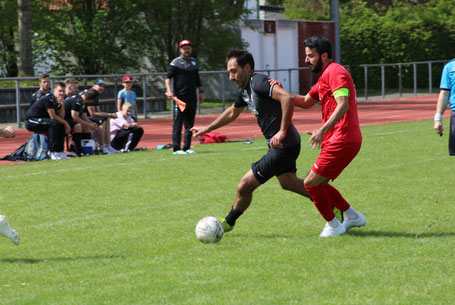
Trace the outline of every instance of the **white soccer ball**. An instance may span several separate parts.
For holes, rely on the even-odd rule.
[[[223,227],[221,223],[217,218],[210,216],[203,218],[197,224],[195,232],[198,239],[200,241],[203,243],[216,243],[220,241],[224,233]]]

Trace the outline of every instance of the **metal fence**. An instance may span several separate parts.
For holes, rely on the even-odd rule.
[[[164,84],[166,73],[131,73],[136,80],[135,84],[140,88],[136,92],[138,96],[138,109],[146,119],[149,112],[166,110],[165,88]],[[383,64],[366,64],[358,66],[364,70],[364,97],[367,101],[369,92],[368,73],[375,68],[380,68],[381,97],[385,98],[386,85],[385,68],[390,67],[398,67],[398,92],[401,96],[403,92],[402,80],[403,76],[402,67],[413,66],[413,92],[417,96],[417,65],[428,65],[428,93],[432,93],[433,74],[432,65],[439,64],[443,65],[450,60],[439,60],[434,61]],[[200,71],[206,98],[220,100],[222,104],[222,109],[225,109],[226,101],[235,99],[238,90],[233,82],[229,81],[227,71]],[[15,115],[16,126],[21,127],[21,121],[29,104],[30,94],[38,88],[26,88],[21,87],[21,82],[33,80],[37,81],[39,77],[22,77],[20,78],[0,78],[0,81],[11,81],[15,82],[14,97],[9,97],[10,101],[0,98],[0,111],[8,110]],[[258,70],[282,82],[285,90],[292,93],[298,93],[302,86],[301,77],[305,75],[308,89],[314,82],[313,76],[308,67],[301,68],[276,69]],[[51,87],[57,81],[62,81],[68,77],[81,79],[84,88],[90,87],[95,79],[102,78],[108,81],[110,89],[108,94],[102,94],[106,104],[115,108],[116,94],[122,88],[121,79],[124,74],[111,74],[107,75],[81,75],[51,76]],[[202,110],[198,104],[198,114]],[[302,70],[309,74],[301,74]],[[378,79],[378,75],[373,75]],[[155,107],[158,103],[160,107]]]
[[[403,67],[412,66],[413,72],[413,91],[414,95],[417,95],[418,82],[418,78],[417,69],[418,65],[425,65],[428,67],[428,71],[427,75],[428,79],[428,93],[433,93],[433,76],[432,67],[434,64],[438,64],[443,65],[450,60],[437,60],[433,61],[424,61],[416,62],[400,63],[378,64],[366,64],[360,65],[364,71],[364,97],[367,101],[368,97],[368,74],[369,68],[379,67],[381,72],[381,95],[384,100],[386,88],[385,83],[386,83],[385,70],[386,67],[398,67],[398,92],[401,97],[403,93]]]

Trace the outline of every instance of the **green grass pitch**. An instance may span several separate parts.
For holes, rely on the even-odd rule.
[[[354,229],[341,237],[324,239],[318,237],[325,223],[309,200],[281,189],[275,178],[256,190],[250,209],[238,220],[236,228],[215,245],[205,245],[196,240],[194,230],[197,222],[204,216],[225,216],[233,201],[239,179],[266,150],[264,139],[254,139],[253,144],[237,142],[196,146],[197,155],[173,155],[169,150],[139,152],[107,156],[94,156],[76,159],[1,166],[0,214],[6,215],[14,228],[20,233],[21,245],[17,247],[4,238],[0,238],[0,304],[329,304],[455,304],[455,228],[452,221],[455,213],[453,184],[455,180],[454,159],[448,156],[446,135],[440,138],[433,130],[431,121],[362,127],[364,138],[362,150],[354,161],[333,184],[353,206],[368,218],[367,227]],[[307,145],[308,135],[302,135],[302,149],[298,164],[298,177],[306,174],[318,154]]]

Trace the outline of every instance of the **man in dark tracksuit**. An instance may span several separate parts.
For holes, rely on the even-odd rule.
[[[48,134],[48,144],[51,160],[67,159],[66,155],[64,152],[64,142],[65,134],[70,134],[71,128],[68,123],[64,120],[65,112],[63,99],[65,88],[65,84],[60,82],[55,84],[54,88],[52,93],[49,93],[35,102],[27,112],[25,118],[25,126],[27,130],[34,132],[44,132]]]
[[[179,50],[181,55],[173,60],[170,65],[167,73],[167,77],[165,82],[167,91],[166,94],[169,99],[175,96],[186,103],[186,109],[182,112],[176,103],[174,103],[173,115],[174,119],[172,137],[174,154],[179,154],[196,153],[190,149],[191,145],[191,140],[192,134],[190,130],[193,126],[197,107],[197,99],[196,88],[198,88],[200,102],[202,103],[204,99],[197,62],[191,55],[192,45],[189,40],[184,40],[179,43]],[[185,129],[183,150],[181,148],[181,135],[182,123]],[[173,91],[171,88],[171,79],[173,79]]]

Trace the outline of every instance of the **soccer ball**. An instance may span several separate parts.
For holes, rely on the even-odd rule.
[[[195,232],[198,239],[200,241],[203,243],[216,243],[220,241],[224,233],[223,227],[221,223],[217,218],[210,216],[203,218],[197,224]]]

